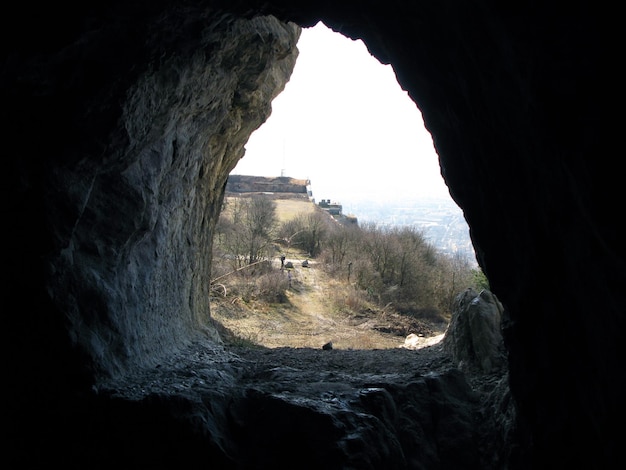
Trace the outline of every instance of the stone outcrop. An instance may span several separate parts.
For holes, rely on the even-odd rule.
[[[228,174],[243,155],[248,136],[270,116],[272,99],[283,89],[296,62],[299,26],[280,22],[272,17],[258,17],[250,20],[205,13],[206,18],[194,18],[194,13],[173,10],[164,31],[146,41],[133,59],[133,81],[116,100],[109,98],[117,83],[103,83],[96,94],[108,96],[99,106],[111,106],[120,99],[115,122],[107,129],[68,130],[66,146],[72,147],[75,132],[91,135],[105,130],[97,149],[75,149],[70,161],[55,167],[43,182],[47,197],[42,203],[53,239],[45,257],[49,273],[47,289],[54,293],[53,302],[66,318],[75,346],[89,353],[101,371],[108,373],[123,371],[133,363],[150,365],[174,348],[182,347],[202,330],[217,341],[218,337],[207,327],[209,315],[209,284],[212,235]],[[61,54],[80,57],[90,53],[92,47],[113,47],[116,40],[104,26],[99,43],[91,36],[77,39]],[[199,28],[196,35],[185,43],[185,49],[164,51],[161,57],[155,57],[169,29]],[[81,126],[97,126],[102,109],[86,109]],[[42,93],[52,95],[66,85],[52,77]],[[58,158],[51,147],[44,155],[51,162]],[[158,23],[145,25],[146,29],[159,28]],[[99,96],[84,96],[83,100],[97,100]],[[67,73],[80,73],[80,61],[75,69]]]
[[[478,260],[503,307],[502,330],[507,351],[511,403],[515,404],[512,439],[491,462],[502,468],[615,468],[625,464],[614,433],[624,421],[624,309],[622,300],[626,266],[619,215],[622,211],[621,173],[614,170],[615,135],[608,133],[616,92],[611,86],[607,48],[612,42],[603,7],[587,0],[566,5],[553,1],[516,4],[486,0],[338,2],[270,0],[108,1],[95,0],[66,9],[52,2],[13,3],[3,10],[1,91],[4,143],[5,305],[4,327],[7,449],[27,467],[58,464],[67,467],[107,468],[121,460],[131,465],[184,462],[187,467],[203,467],[202,456],[224,469],[238,465],[233,453],[247,438],[232,431],[230,419],[245,406],[245,399],[230,411],[229,389],[241,379],[235,357],[221,347],[219,335],[210,318],[208,291],[212,232],[220,209],[228,174],[242,155],[248,135],[269,116],[271,99],[282,89],[294,64],[299,28],[321,21],[351,38],[362,38],[379,61],[392,64],[399,82],[419,107],[434,141],[445,180],[467,219]],[[251,398],[261,395],[242,395],[274,407],[281,419],[291,412],[290,400]],[[202,358],[182,376],[171,372],[177,356],[182,362]],[[425,435],[407,433],[406,449],[418,448]],[[397,468],[421,468],[416,460],[396,460]],[[168,394],[149,393],[151,383],[167,384]],[[337,449],[338,441],[326,436],[317,446]],[[396,387],[372,396],[384,403]],[[361,422],[363,434],[379,432]],[[454,442],[446,442],[447,453],[455,453]],[[321,394],[312,404],[310,408],[324,404]],[[155,380],[145,383],[139,378],[152,374]]]
[[[485,373],[489,373],[504,366],[505,362],[503,338],[501,332],[501,320],[503,307],[494,294],[487,290],[482,290],[479,294],[470,288],[457,296],[452,317],[444,335],[443,344],[444,349],[450,353],[454,361],[463,368],[472,368]]]

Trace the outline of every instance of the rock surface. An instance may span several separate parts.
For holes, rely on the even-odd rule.
[[[467,375],[457,369],[440,345],[413,351],[404,349],[368,350],[328,350],[305,348],[234,348],[222,349],[196,345],[154,368],[141,371],[132,377],[103,384],[98,395],[105,397],[111,394],[138,407],[155,407],[174,410],[191,421],[198,420],[203,429],[210,430],[217,442],[205,447],[185,449],[182,463],[194,462],[203,457],[206,461],[221,462],[222,468],[287,468],[297,465],[338,469],[357,468],[480,469],[498,466],[490,459],[498,459],[505,444],[502,429],[512,431],[511,422],[502,428],[496,421],[511,407],[510,401],[499,409],[493,407],[494,400],[504,401],[507,393],[506,373]],[[141,447],[144,441],[159,440],[160,428],[142,430],[142,435],[123,435],[127,445]],[[117,436],[121,409],[101,418],[99,426]],[[160,459],[179,454],[179,449],[174,449]],[[177,439],[168,445],[181,445]],[[305,455],[306,462],[296,463]]]
[[[451,320],[443,339],[443,346],[457,364],[469,367],[474,367],[483,372],[491,372],[505,365],[504,345],[501,330],[501,319],[503,307],[494,294],[485,289],[478,294],[472,289],[468,289],[457,297]]]

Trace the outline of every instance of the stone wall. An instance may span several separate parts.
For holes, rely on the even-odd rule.
[[[226,193],[259,193],[263,192],[280,193],[307,194],[308,180],[285,177],[265,177],[249,175],[230,175],[226,185]]]

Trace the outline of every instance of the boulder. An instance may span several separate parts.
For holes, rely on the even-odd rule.
[[[505,360],[503,339],[501,331],[501,319],[503,307],[494,294],[487,290],[483,290],[477,294],[473,289],[469,288],[456,298],[454,310],[451,321],[444,335],[443,344],[444,350],[451,354],[455,362],[464,368],[468,367],[486,373],[499,369],[503,365]]]

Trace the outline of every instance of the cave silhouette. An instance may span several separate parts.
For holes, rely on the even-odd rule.
[[[5,458],[21,469],[55,464],[70,468],[152,465],[230,468],[280,468],[291,464],[294,451],[310,466],[329,468],[618,468],[625,463],[617,444],[624,415],[624,310],[622,298],[626,267],[619,215],[622,211],[621,174],[613,168],[618,135],[610,131],[615,97],[607,45],[616,44],[602,7],[584,0],[563,8],[559,2],[512,4],[490,1],[405,2],[206,0],[144,2],[131,0],[63,6],[42,2],[9,5],[3,16],[2,66],[3,130],[7,170],[3,172],[5,235],[5,409],[3,413]],[[335,381],[332,394],[300,370],[307,391],[271,388],[282,371],[267,369],[248,382],[239,362],[225,351],[210,317],[209,292],[212,235],[224,195],[225,184],[251,133],[268,118],[271,100],[281,91],[294,66],[299,31],[320,21],[349,38],[361,38],[381,63],[392,63],[399,82],[421,110],[453,200],[463,209],[480,265],[504,307],[503,330],[508,355],[510,403],[515,409],[490,429],[472,430],[466,377],[458,368],[397,383]],[[496,447],[489,440],[498,432],[503,437]]]

